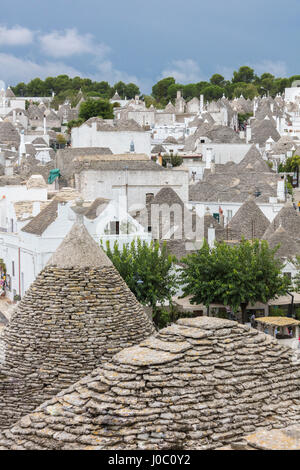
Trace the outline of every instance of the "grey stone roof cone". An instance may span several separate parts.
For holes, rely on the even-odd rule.
[[[112,266],[112,263],[104,252],[92,238],[83,224],[76,222],[69,233],[49,260],[48,265],[56,266],[63,269],[74,268],[99,268]]]
[[[154,329],[152,322],[106,255],[91,237],[83,225],[76,223],[49,262],[37,277],[17,307],[9,323],[3,332],[0,344],[3,353],[0,358],[0,429],[11,425],[18,419],[95,369],[104,361],[111,361],[112,356],[123,348],[137,344],[153,333]]]

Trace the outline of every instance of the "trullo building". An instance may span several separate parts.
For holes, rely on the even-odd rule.
[[[83,225],[77,222],[20,302],[0,340],[1,361],[0,366],[0,429],[12,424],[20,417],[31,411],[43,402],[77,381],[97,367],[104,360],[109,361],[113,355],[122,349],[138,343],[153,333],[154,329],[151,321],[105,254],[93,240]]]

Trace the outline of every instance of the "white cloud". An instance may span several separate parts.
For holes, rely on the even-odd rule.
[[[171,62],[170,66],[163,70],[161,74],[161,78],[169,77],[173,77],[180,83],[184,84],[189,83],[193,83],[198,82],[205,79],[197,63],[192,59],[187,59],[185,60],[175,60]]]
[[[259,76],[265,73],[270,73],[276,77],[284,77],[288,76],[288,68],[286,63],[282,61],[273,61],[266,59],[254,64],[249,64],[245,63],[244,65],[246,65],[254,69],[255,73]],[[238,70],[240,66],[233,67],[221,66],[217,66],[217,72],[223,75],[227,80],[231,80],[233,76],[233,72]]]
[[[252,69],[253,67],[257,75],[261,75],[264,73],[270,73],[276,77],[287,77],[288,75],[287,64],[282,61],[278,61],[264,60],[256,64],[251,65]]]
[[[35,46],[39,46],[45,60],[20,57],[10,54],[0,52],[0,80],[4,81],[8,84],[13,84],[22,81],[26,82],[36,77],[43,79],[48,76],[56,76],[60,74],[67,74],[70,76],[89,76],[91,79],[99,81],[103,80],[108,81],[111,85],[121,80],[127,83],[133,82],[140,86],[144,83],[135,76],[122,71],[115,67],[109,56],[111,49],[107,45],[97,42],[95,38],[90,34],[80,34],[75,28],[62,31],[52,31],[46,34],[40,33],[35,33],[20,27],[14,28],[28,33],[27,41],[29,42],[29,35]],[[77,70],[73,66],[65,64],[63,60],[79,54],[84,54],[88,55],[86,61],[92,71],[88,74],[84,74]],[[7,31],[6,27],[0,28],[0,46],[1,44],[1,33]],[[24,32],[24,41],[26,40],[26,36]],[[15,42],[18,36],[14,36]],[[51,60],[45,58],[51,56]]]
[[[34,38],[34,32],[33,32],[26,28],[17,25],[11,28],[7,28],[6,26],[0,26],[0,45],[12,46],[16,46],[21,45],[19,46],[27,45],[32,43]]]
[[[128,74],[115,68],[113,64],[110,60],[100,61],[95,63],[96,67],[98,71],[93,78],[96,80],[103,81],[101,80],[107,81],[111,84],[117,83],[119,81],[123,81],[127,83],[133,82],[139,86],[139,81],[137,77],[133,75]]]
[[[94,38],[91,34],[81,34],[74,28],[72,29],[68,29],[64,31],[54,31],[39,37],[42,50],[46,55],[56,58],[60,58],[87,53],[88,54],[92,54],[103,58],[110,50],[110,48],[104,44],[96,42]]]
[[[82,74],[76,69],[61,62],[50,62],[38,63],[31,60],[23,59],[10,54],[0,53],[0,69],[1,73],[0,80],[5,81],[8,85],[22,81],[26,82],[37,77],[43,79],[49,76],[56,76],[60,74],[66,74],[72,77],[77,76],[82,76]]]

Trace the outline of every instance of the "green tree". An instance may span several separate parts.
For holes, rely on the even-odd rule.
[[[182,165],[183,161],[183,158],[177,154],[173,155],[164,155],[162,160],[162,164],[165,168],[166,167],[168,162],[169,163],[174,167],[177,167]]]
[[[189,84],[182,86],[183,96],[183,97],[187,102],[195,97],[198,97],[197,88],[198,87],[194,84]]]
[[[286,159],[285,163],[281,163],[279,166],[279,172],[296,172],[298,169],[300,165],[300,156],[296,155],[293,156]]]
[[[234,71],[233,74],[232,84],[233,83],[238,83],[240,82],[251,83],[254,79],[255,78],[254,69],[253,69],[248,66],[241,66],[238,71]]]
[[[173,84],[175,84],[175,79],[172,77],[168,77],[161,80],[155,84],[152,88],[152,94],[154,98],[158,101],[160,101],[164,99],[167,100],[168,92],[168,88]]]
[[[157,305],[163,305],[167,300],[172,305],[172,297],[175,293],[175,289],[177,284],[177,277],[174,271],[174,267],[175,257],[168,254],[166,244],[163,244],[161,248],[159,243],[152,241],[149,246],[146,242],[139,239],[135,242],[134,240],[130,245],[124,245],[121,251],[116,241],[112,250],[107,242],[106,252],[123,279],[139,301],[144,305],[152,307],[154,321],[159,325],[161,309]]]
[[[224,87],[225,85],[225,80],[223,76],[219,74],[214,74],[210,79],[210,83],[213,85],[218,85],[216,86]]]
[[[286,159],[285,163],[280,163],[278,168],[278,172],[281,173],[297,173],[298,177],[296,178],[299,178],[300,156],[296,155],[293,156]],[[287,175],[287,182],[286,184],[288,193],[292,195],[293,197],[293,176]]]
[[[297,255],[295,260],[294,263],[297,270],[297,273],[293,280],[294,288],[296,292],[300,293],[300,255]]]
[[[28,96],[27,93],[27,85],[23,82],[21,82],[14,87],[12,87],[12,90],[16,96]]]
[[[114,94],[116,91],[119,95],[121,99],[125,99],[126,93],[126,84],[122,81],[120,81],[116,83],[113,88]]]
[[[163,107],[162,105],[155,100],[152,96],[148,95],[143,95],[142,98],[144,99],[146,107],[149,108],[152,104],[155,108],[159,109],[162,109]]]
[[[234,91],[233,95],[236,97],[240,97],[242,94],[245,99],[253,99],[254,97],[259,95],[259,93],[257,87],[253,84],[241,83],[237,83],[234,87]]]
[[[209,101],[221,99],[223,95],[225,90],[224,89],[216,85],[211,85],[206,87],[202,90],[202,92],[204,96],[205,100]]]
[[[254,304],[258,302],[266,303],[277,295],[285,295],[289,286],[289,280],[281,272],[283,265],[275,256],[277,249],[270,249],[267,242],[258,240],[248,241],[242,240],[241,244],[234,246],[230,246],[225,243],[217,243],[211,250],[206,240],[203,246],[197,253],[189,255],[182,260],[185,264],[181,277],[184,294],[192,296],[192,303],[203,304],[208,307],[214,303],[230,306],[236,312],[241,307],[243,323],[246,321],[246,308],[249,303]]]
[[[27,96],[45,96],[46,92],[46,88],[44,82],[39,78],[35,78],[28,83],[27,88]]]
[[[253,113],[238,113],[238,120],[240,125],[246,124],[249,119],[249,118],[253,116]]]
[[[182,91],[184,87],[183,85],[179,84],[172,83],[168,88],[167,91],[167,101],[172,101],[174,104],[177,95],[177,91]]]
[[[265,73],[261,75],[260,80],[262,81],[266,79],[269,79],[274,80],[275,78],[275,76],[269,73]]]
[[[92,99],[88,99],[88,100],[80,104],[79,118],[85,121],[93,117],[100,117],[104,119],[113,119],[114,116],[113,111],[113,107],[109,101],[101,99],[97,100]]]
[[[136,97],[134,96],[139,96],[140,94],[140,90],[138,86],[133,83],[130,83],[126,85],[125,90],[125,95],[128,99],[132,99]]]

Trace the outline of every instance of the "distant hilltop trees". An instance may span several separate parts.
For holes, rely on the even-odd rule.
[[[64,103],[68,99],[75,107],[79,99],[79,95],[80,91],[85,98],[93,97],[97,97],[108,100],[117,92],[122,100],[126,98],[131,99],[140,94],[140,90],[138,86],[133,83],[126,84],[121,81],[112,86],[106,81],[95,82],[90,79],[77,77],[71,78],[66,75],[60,75],[56,77],[49,77],[44,80],[36,78],[25,84],[24,82],[18,83],[15,87],[11,87],[16,96],[31,97],[50,97],[54,94],[53,106]]]
[[[279,93],[283,93],[286,87],[290,87],[294,80],[300,80],[300,75],[296,75],[289,78],[276,78],[270,73],[264,73],[260,76],[256,75],[254,69],[248,66],[241,66],[238,71],[234,71],[232,80],[226,80],[222,75],[217,73],[212,76],[209,81],[204,81],[184,85],[176,82],[174,77],[166,77],[152,86],[152,95],[143,95],[147,106],[153,105],[159,108],[167,105],[169,101],[174,102],[178,91],[180,90],[184,99],[188,101],[203,94],[206,101],[218,100],[224,96],[229,99],[243,95],[246,99],[252,99],[256,96],[262,96],[266,94],[274,97]],[[140,88],[134,83],[126,83],[120,81],[112,86],[106,81],[97,82],[87,78],[76,77],[72,78],[66,75],[60,75],[56,77],[49,77],[44,80],[36,78],[26,84],[22,82],[11,88],[16,96],[32,97],[37,96],[50,96],[54,93],[53,107],[57,106],[67,100],[76,106],[80,90],[85,98],[98,97],[109,101],[117,91],[120,99],[133,99],[136,95],[140,95]]]

